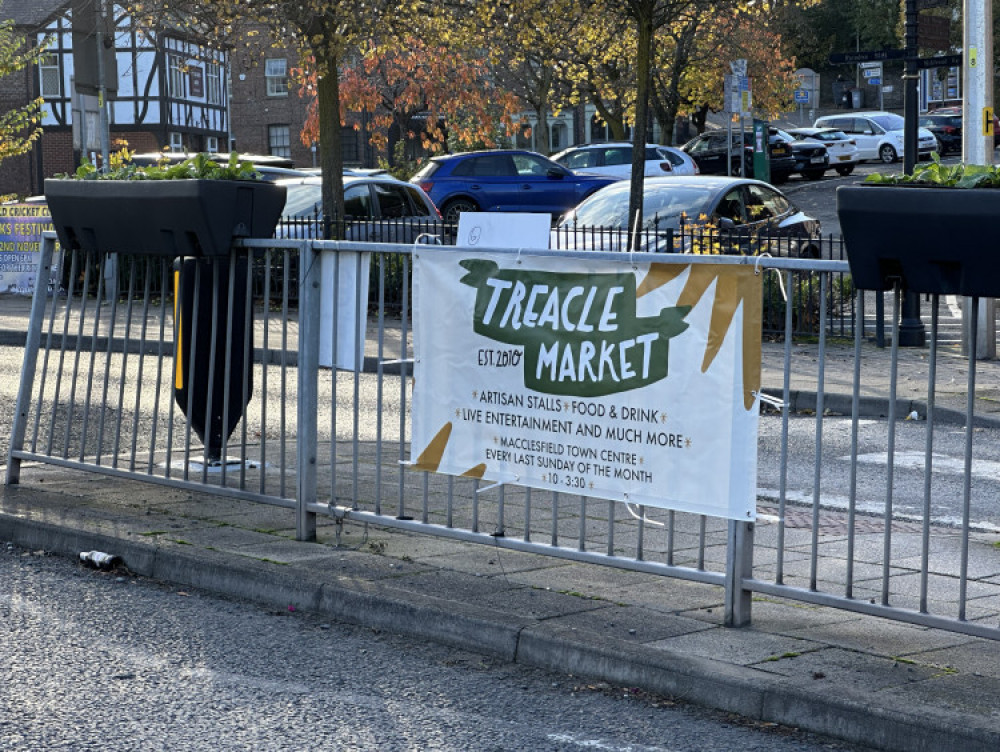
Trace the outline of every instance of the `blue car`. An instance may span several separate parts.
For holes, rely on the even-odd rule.
[[[617,178],[576,174],[540,154],[521,150],[491,150],[445,155],[433,157],[410,181],[421,187],[439,208],[446,223],[456,223],[461,212],[488,211],[549,213],[556,218],[602,187],[616,182]]]

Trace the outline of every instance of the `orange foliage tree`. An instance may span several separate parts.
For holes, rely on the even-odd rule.
[[[386,50],[374,40],[369,40],[352,60],[340,70],[341,103],[344,111],[368,114],[364,122],[372,145],[391,154],[394,139],[419,140],[425,149],[438,152],[448,147],[469,148],[476,146],[496,147],[504,131],[513,131],[515,117],[521,106],[517,97],[499,88],[491,77],[486,58],[475,54],[461,54],[415,37],[408,37],[391,50]],[[318,135],[319,121],[316,102],[313,98],[301,136],[303,143],[312,144]],[[303,70],[302,96],[311,96],[315,90],[315,71]],[[412,127],[417,118],[423,122],[419,132]]]

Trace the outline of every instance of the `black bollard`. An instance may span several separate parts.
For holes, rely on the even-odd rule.
[[[244,257],[236,260],[232,284],[232,303],[230,307],[230,262],[228,258],[188,259],[175,261],[175,342],[174,387],[175,401],[204,445],[209,462],[222,459],[222,447],[242,417],[252,393],[252,350],[245,344],[251,322],[246,315],[248,260]]]

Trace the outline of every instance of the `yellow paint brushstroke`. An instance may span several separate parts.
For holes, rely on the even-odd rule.
[[[743,301],[743,384],[745,409],[751,410],[755,401],[754,394],[760,391],[761,385],[762,341],[762,281],[759,274],[744,274],[739,277],[740,296]]]
[[[481,463],[460,474],[464,477],[468,477],[480,479],[484,476],[487,467],[485,463]]]
[[[638,298],[650,293],[668,283],[677,277],[690,267],[689,265],[677,264],[665,264],[651,263],[647,274],[640,284],[637,289],[636,296]]]
[[[731,325],[740,301],[738,282],[734,275],[727,273],[728,269],[719,272],[715,290],[715,294],[705,352],[701,368],[702,372],[706,372],[720,351],[726,335]]]
[[[708,265],[692,265],[690,274],[677,302],[677,306],[696,306],[717,275],[717,267]]]
[[[412,468],[421,471],[436,472],[440,464],[452,431],[452,423],[448,422],[441,428],[417,459]]]
[[[183,373],[182,340],[182,324],[179,306],[179,285],[180,271],[174,271],[174,304],[175,334],[175,389],[179,390],[183,389],[184,384]]]

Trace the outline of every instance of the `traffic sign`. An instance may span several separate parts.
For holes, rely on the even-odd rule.
[[[917,62],[918,69],[936,68],[943,67],[956,67],[962,65],[962,54],[950,54],[927,58],[919,58]]]
[[[983,107],[983,129],[982,136],[994,136],[994,124],[993,120],[994,116],[993,108],[987,107]]]
[[[794,93],[794,101],[797,103],[805,104],[810,101],[809,90],[802,88],[797,88]]]
[[[866,78],[866,83],[873,86],[881,86],[881,78],[876,76]]]
[[[839,53],[832,53],[829,57],[829,62],[833,64],[846,63],[858,63],[872,61],[879,61],[899,59],[905,58],[905,49],[884,49],[875,51],[863,51]]]

